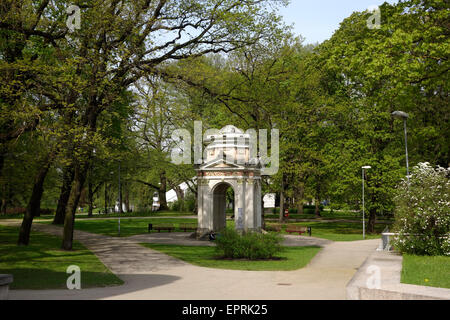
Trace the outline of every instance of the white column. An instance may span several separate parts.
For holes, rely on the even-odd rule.
[[[205,220],[203,225],[210,231],[213,229],[213,214],[214,216],[213,207],[213,195],[211,192],[212,187],[211,182],[211,180],[206,180],[204,185],[204,189],[203,191],[204,195],[203,202],[204,211],[203,218]]]
[[[245,222],[246,220],[245,227],[246,231],[249,230],[253,230],[255,229],[254,210],[254,182],[252,178],[248,178],[245,184],[245,204],[246,208],[245,213]]]
[[[197,188],[198,192],[197,196],[198,204],[198,228],[200,229],[204,228],[204,221],[203,217],[204,213],[204,202],[203,197],[204,199],[203,192],[203,178],[197,178]]]
[[[256,225],[255,225],[258,231],[262,230],[261,229],[262,222],[261,199],[261,182],[258,178],[257,180],[254,180],[255,184],[254,192],[254,199],[255,203],[254,205],[254,209],[255,215],[254,213],[255,219]]]
[[[237,230],[241,230],[246,227],[245,226],[245,187],[244,180],[242,179],[237,179],[237,189],[235,192],[236,211],[235,218],[235,226]],[[240,222],[239,219],[244,219]]]

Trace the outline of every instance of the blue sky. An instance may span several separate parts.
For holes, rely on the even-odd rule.
[[[306,38],[305,43],[310,43],[321,42],[331,37],[335,30],[339,29],[339,24],[347,17],[351,15],[354,11],[363,11],[374,5],[380,5],[385,2],[393,3],[397,3],[397,0],[307,0],[290,0],[291,3],[285,8],[281,8],[279,12],[284,18],[287,25],[294,23],[294,34],[301,35]]]

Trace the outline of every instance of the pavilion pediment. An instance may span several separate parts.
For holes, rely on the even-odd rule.
[[[236,163],[229,162],[223,159],[218,159],[208,163],[204,164],[200,169],[203,170],[207,169],[210,170],[215,170],[213,169],[221,170],[225,169],[226,170],[230,169],[234,170],[238,170],[245,169],[244,165],[234,164]]]

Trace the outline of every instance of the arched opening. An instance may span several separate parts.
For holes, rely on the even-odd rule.
[[[226,217],[227,209],[234,208],[234,191],[232,187],[229,183],[222,182],[216,186],[213,190],[213,230],[217,232],[218,231],[223,230],[226,226]]]

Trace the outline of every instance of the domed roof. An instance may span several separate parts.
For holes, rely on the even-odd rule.
[[[220,130],[221,135],[222,134],[235,133],[243,134],[245,132],[240,129],[232,125],[228,125],[224,127]]]

